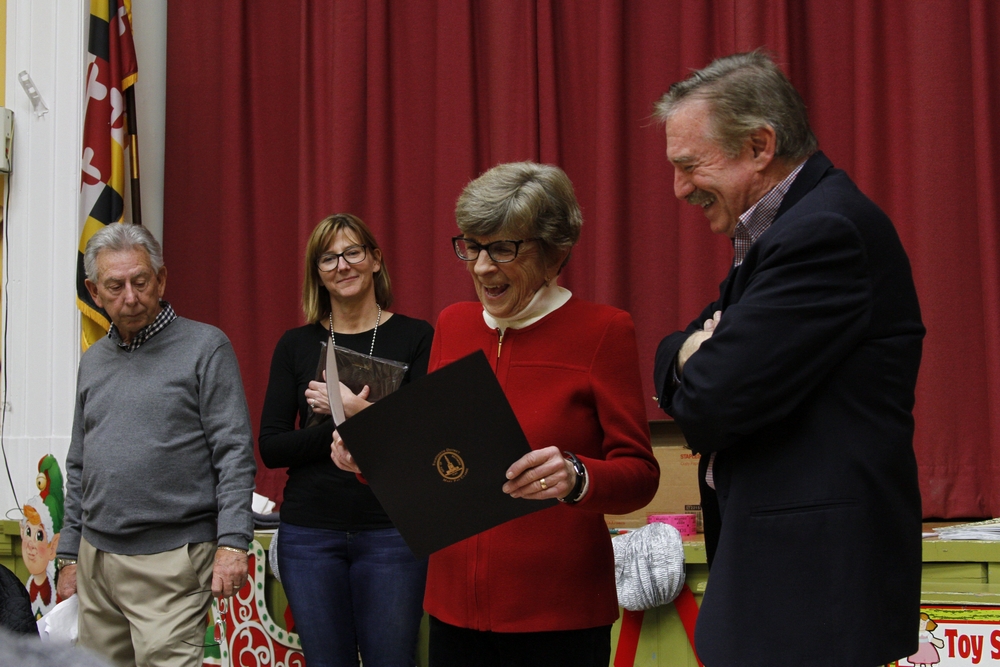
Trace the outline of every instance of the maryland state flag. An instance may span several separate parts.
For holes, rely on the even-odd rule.
[[[106,313],[93,302],[85,286],[84,253],[88,239],[107,224],[123,221],[124,209],[126,123],[125,118],[125,92],[137,81],[137,65],[131,25],[131,0],[91,0],[90,30],[82,159],[81,214],[83,222],[78,255],[77,303],[82,315],[81,343],[84,350],[107,333],[110,324]]]

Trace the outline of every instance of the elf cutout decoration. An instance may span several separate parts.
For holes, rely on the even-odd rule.
[[[48,455],[39,460],[36,482],[40,494],[27,501],[23,507],[24,517],[21,522],[22,558],[30,574],[26,585],[31,599],[32,610],[37,620],[58,603],[54,577],[54,564],[63,517],[64,505],[63,478],[58,464],[54,456]]]

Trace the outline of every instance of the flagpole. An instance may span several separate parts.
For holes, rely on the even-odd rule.
[[[127,130],[129,137],[130,172],[130,191],[131,197],[132,223],[142,225],[140,187],[138,142],[135,94],[135,84],[127,87],[125,91]]]

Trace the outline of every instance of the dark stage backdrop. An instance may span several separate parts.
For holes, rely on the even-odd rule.
[[[305,240],[316,221],[333,212],[354,212],[370,223],[382,243],[397,293],[396,311],[434,321],[444,305],[475,297],[468,277],[450,249],[455,199],[467,181],[496,163],[528,159],[561,165],[573,180],[584,212],[584,233],[561,282],[578,296],[629,310],[636,322],[646,394],[654,396],[650,366],[660,337],[688,323],[715,294],[732,255],[728,240],[711,235],[701,212],[674,199],[662,130],[650,118],[653,103],[671,83],[715,57],[762,46],[774,52],[806,100],[822,149],[892,216],[909,253],[928,331],[917,392],[916,443],[926,517],[1000,516],[1000,56],[1000,4],[992,0],[493,0],[352,0],[263,2],[171,0],[169,8],[165,241],[171,299],[180,314],[218,325],[230,336],[239,357],[252,414],[260,414],[272,348],[283,331],[302,322],[299,298]],[[259,491],[278,498],[285,475],[261,468]],[[665,418],[649,398],[649,418]]]

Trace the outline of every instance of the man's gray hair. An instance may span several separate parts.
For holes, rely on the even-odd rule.
[[[162,248],[155,238],[144,226],[125,223],[112,223],[95,233],[88,241],[84,256],[84,266],[87,279],[94,283],[98,282],[97,258],[100,252],[104,250],[115,252],[141,248],[148,254],[153,272],[158,274],[163,265]]]
[[[809,125],[805,104],[791,83],[766,52],[759,49],[751,52],[736,54],[717,59],[704,68],[695,72],[685,80],[673,84],[655,106],[655,116],[664,123],[688,100],[706,100],[712,109],[712,137],[728,157],[737,157],[750,133],[765,126],[773,127],[776,135],[776,156],[794,163],[806,158],[817,150],[818,142]]]

